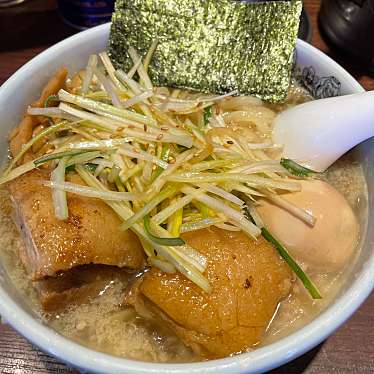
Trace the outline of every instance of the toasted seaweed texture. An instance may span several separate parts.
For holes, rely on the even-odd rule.
[[[231,0],[117,0],[113,15],[109,47],[109,53],[117,68],[130,69],[132,62],[127,51],[132,45],[143,57],[154,40],[159,41],[148,70],[154,85],[185,88],[206,92],[223,93],[236,90],[241,94],[252,95],[271,102],[278,102],[285,99],[290,82],[290,75],[294,50],[302,5],[301,1],[275,1],[260,3],[248,3]]]

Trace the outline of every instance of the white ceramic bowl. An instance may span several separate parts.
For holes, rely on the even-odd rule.
[[[223,359],[191,364],[154,364],[118,358],[88,349],[63,337],[48,327],[32,312],[21,298],[0,263],[0,314],[17,330],[34,344],[63,361],[84,371],[103,373],[170,373],[190,374],[195,373],[233,374],[238,373],[259,373],[281,365],[301,355],[321,342],[350,317],[370,293],[374,285],[374,231],[366,231],[366,223],[362,220],[362,229],[363,245],[360,257],[349,280],[332,305],[305,327],[273,344],[258,349],[249,353]],[[104,50],[106,46],[109,32],[109,23],[75,35],[50,48],[33,59],[14,74],[0,89],[0,158],[4,158],[8,146],[6,139],[9,130],[16,125],[27,105],[36,98],[46,80],[63,64],[72,72],[85,66],[89,55]],[[318,98],[338,93],[345,94],[364,91],[362,87],[340,66],[315,48],[298,40],[295,74]],[[369,140],[355,150],[355,156],[363,165],[368,183],[369,200],[368,205],[370,209],[373,205],[374,148]],[[369,227],[373,218],[369,215]]]

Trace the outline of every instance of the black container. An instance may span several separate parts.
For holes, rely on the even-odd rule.
[[[349,56],[356,64],[361,66],[371,73],[374,73],[374,0],[323,0],[319,16],[320,27],[330,43],[339,51]]]

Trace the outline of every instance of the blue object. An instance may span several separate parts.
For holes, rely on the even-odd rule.
[[[110,21],[112,13],[114,9],[115,0],[58,0],[59,11],[61,16],[66,23],[75,28],[84,29],[99,25]]]

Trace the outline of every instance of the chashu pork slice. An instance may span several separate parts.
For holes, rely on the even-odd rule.
[[[133,274],[126,269],[120,268],[115,266],[99,265],[82,265],[73,268],[54,277],[50,277],[32,282],[39,295],[39,299],[44,311],[48,313],[55,313],[64,310],[69,307],[84,304],[89,302],[93,299],[106,293],[117,284],[121,285],[126,284],[128,280]]]
[[[34,170],[10,182],[8,186],[15,209],[15,221],[25,240],[25,248],[20,255],[26,269],[33,280],[38,280],[48,276],[54,276],[59,273],[80,265],[93,264],[112,265],[134,269],[140,269],[144,262],[144,254],[138,238],[130,231],[121,231],[119,227],[121,222],[115,213],[102,201],[98,199],[88,198],[68,193],[68,201],[69,217],[66,221],[59,220],[55,217],[50,188],[43,186],[42,182],[50,178],[49,172],[42,170]],[[76,183],[82,183],[79,177],[75,175],[69,179]]]
[[[155,268],[148,272],[125,298],[125,304],[132,304],[143,317],[158,320],[162,319],[183,341],[202,357],[210,359],[224,357],[231,354],[245,351],[258,344],[277,308],[278,303],[290,293],[292,275],[287,265],[270,244],[261,237],[256,242],[241,232],[232,232],[215,228],[210,228],[184,234],[186,242],[208,258],[208,265],[205,274],[214,289],[210,294],[203,291],[196,285],[179,273],[167,274]]]

